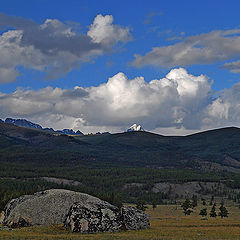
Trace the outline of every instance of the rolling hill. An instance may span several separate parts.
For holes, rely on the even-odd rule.
[[[8,161],[15,162],[21,161],[34,163],[40,166],[43,162],[52,165],[66,164],[64,166],[81,165],[86,165],[89,167],[103,166],[110,167],[145,167],[156,168],[171,167],[177,168],[208,169],[236,171],[240,170],[240,129],[232,127],[208,131],[187,136],[178,137],[172,136],[164,136],[144,131],[102,135],[94,135],[72,136],[43,131],[38,129],[27,128],[5,123],[0,123],[0,162]]]

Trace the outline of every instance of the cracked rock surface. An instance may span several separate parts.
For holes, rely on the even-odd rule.
[[[65,222],[65,226],[69,228],[74,232],[89,233],[99,232],[114,231],[118,231],[122,229],[123,225],[122,217],[119,208],[118,208],[103,201],[102,203],[95,204],[91,204],[75,203],[71,208],[69,212]]]
[[[13,199],[5,206],[4,210],[0,215],[0,224],[3,224],[11,228],[20,227],[25,227],[35,225],[44,225],[63,224],[74,232],[86,233],[105,232],[111,232],[123,230],[134,230],[148,228],[150,227],[148,215],[144,212],[132,207],[124,207],[121,209],[95,197],[82,193],[61,189],[52,189],[49,190],[38,192],[32,195],[25,195],[15,199]]]
[[[149,217],[145,212],[140,210],[133,207],[123,207],[122,210],[123,223],[126,230],[136,230],[148,228],[150,227]]]
[[[106,204],[92,205],[93,204],[84,205],[81,203],[75,203],[71,208],[68,214],[65,222],[65,226],[70,229],[74,232],[89,233],[99,232],[127,230],[136,230],[148,228],[150,227],[149,216],[143,211],[137,209],[133,207],[123,207],[121,210],[116,207],[111,205],[107,206]]]
[[[103,201],[95,197],[82,193],[61,189],[53,189],[49,190],[38,192],[32,195],[25,195],[15,199],[13,199],[5,206],[4,210],[1,214],[1,221],[0,223],[5,224],[10,227],[19,227],[35,225],[44,225],[61,224],[65,222],[66,216],[69,211],[70,207],[76,202],[81,202],[84,204],[92,203],[93,204],[97,204],[103,202]]]

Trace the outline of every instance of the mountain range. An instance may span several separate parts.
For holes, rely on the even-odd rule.
[[[218,129],[195,134],[187,136],[164,136],[144,131],[133,131],[115,134],[77,135],[63,135],[58,132],[44,130],[38,127],[34,128],[19,127],[11,123],[0,122],[0,162],[18,162],[33,163],[39,165],[46,164],[56,166],[62,165],[67,166],[110,167],[143,167],[160,169],[161,168],[192,169],[198,169],[206,171],[223,171],[240,172],[240,129],[233,127]]]
[[[56,132],[69,135],[82,135],[84,134],[80,131],[79,130],[75,132],[75,131],[71,129],[67,129],[59,130],[56,131],[52,128],[42,128],[42,126],[38,124],[32,122],[25,119],[20,119],[6,118],[5,121],[1,120],[0,121],[1,122],[3,122],[13,124],[17,126],[22,127],[32,128],[39,129],[47,131]]]
[[[79,130],[76,131],[76,132],[72,129],[55,130],[52,128],[42,128],[42,126],[38,124],[32,122],[25,119],[20,119],[6,118],[4,122],[1,118],[0,121],[1,122],[3,122],[13,124],[17,126],[22,127],[32,128],[44,130],[54,132],[60,133],[68,135],[83,135],[83,133]],[[127,132],[136,131],[144,131],[144,130],[141,125],[138,125],[135,123],[126,130]],[[95,134],[111,134],[108,132],[104,132],[102,133],[98,132]]]

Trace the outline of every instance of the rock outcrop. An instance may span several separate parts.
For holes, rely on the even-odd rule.
[[[33,195],[25,195],[15,199],[12,199],[6,206],[0,217],[0,223],[4,224],[11,228],[18,227],[22,227],[36,225],[42,225],[63,224],[73,232],[90,233],[112,231],[129,230],[149,228],[149,216],[144,212],[132,207],[124,207],[121,209],[97,198],[87,194],[61,189],[52,189],[49,190],[38,192]]]
[[[107,209],[107,203],[99,199],[89,195],[72,191],[60,189],[53,189],[36,193],[33,195],[28,195],[22,196],[16,199],[11,200],[6,206],[3,213],[3,219],[2,223],[7,225],[10,227],[18,227],[34,225],[41,225],[62,224],[65,220],[71,206],[76,202],[80,202],[84,205],[90,204],[94,205],[101,204],[105,205]]]
[[[67,216],[65,223],[66,227],[71,229],[72,232],[90,233],[112,231],[110,232],[122,230],[123,226],[123,223],[121,214],[118,208],[105,202],[97,204],[84,204],[79,202],[74,204],[71,208]]]
[[[140,210],[133,207],[124,207],[122,208],[123,224],[125,229],[128,230],[134,230],[145,229],[150,227],[149,217],[145,212]]]
[[[99,204],[95,205],[89,204],[85,205],[81,203],[75,203],[71,208],[69,212],[65,222],[65,226],[70,229],[74,232],[89,233],[99,232],[127,230],[134,230],[145,229],[150,227],[149,216],[143,211],[137,209],[133,207],[123,207],[120,212],[120,209],[116,207],[111,205],[106,208],[106,205]]]

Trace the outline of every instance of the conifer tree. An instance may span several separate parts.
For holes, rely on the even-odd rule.
[[[193,195],[192,200],[192,208],[196,207],[198,204],[197,200],[197,196],[195,195]]]
[[[136,207],[138,209],[144,211],[147,209],[146,202],[142,200],[137,200]]]
[[[201,217],[207,216],[207,209],[205,208],[203,209],[201,209],[199,215],[203,216]]]
[[[206,205],[206,200],[204,199],[202,199],[202,205],[206,206],[204,205]]]
[[[212,196],[209,204],[211,207],[213,205],[214,197],[215,196]]]
[[[156,201],[154,199],[152,202],[152,206],[153,210],[157,207]]]
[[[188,215],[190,215],[192,211],[191,206],[192,208],[192,205],[190,199],[187,198],[183,204],[181,206],[183,209],[183,213],[184,211],[185,216]]]
[[[224,204],[222,201],[220,208],[219,207],[220,212],[218,214],[221,218],[228,217],[228,213],[229,215],[228,211],[224,205]]]
[[[215,219],[217,217],[216,208],[216,203],[214,203],[210,212],[210,217],[214,217]]]

